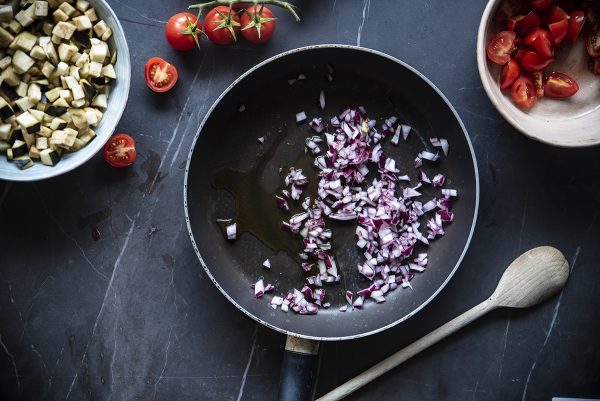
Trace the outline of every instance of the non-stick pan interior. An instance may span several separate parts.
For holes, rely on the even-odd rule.
[[[305,337],[328,339],[350,338],[376,332],[405,319],[417,311],[439,292],[455,271],[470,240],[478,202],[478,182],[473,153],[466,134],[457,116],[442,95],[412,69],[385,55],[364,49],[348,47],[319,46],[298,50],[276,57],[254,69],[231,86],[217,102],[205,120],[190,156],[187,175],[186,201],[190,228],[197,251],[204,266],[223,293],[239,308],[257,320],[280,331]],[[416,250],[429,252],[429,267],[412,280],[412,289],[399,288],[388,294],[384,303],[365,302],[363,310],[338,311],[346,302],[343,295],[346,290],[356,291],[369,285],[369,281],[355,270],[361,254],[355,245],[354,224],[333,224],[335,256],[343,279],[340,283],[325,286],[332,305],[328,310],[321,309],[317,315],[303,316],[272,309],[268,304],[273,295],[284,295],[293,288],[301,289],[305,274],[293,257],[282,251],[276,253],[250,233],[241,233],[233,244],[226,241],[216,219],[236,217],[236,197],[227,190],[215,189],[212,183],[216,174],[226,168],[247,172],[257,166],[264,157],[269,157],[260,173],[253,176],[251,188],[256,188],[256,194],[266,191],[276,193],[282,186],[281,167],[285,171],[304,154],[304,139],[314,134],[307,123],[295,123],[295,114],[304,111],[309,117],[324,116],[327,120],[349,104],[363,105],[371,118],[376,118],[379,126],[384,118],[394,115],[414,128],[408,140],[395,147],[387,143],[384,147],[387,154],[395,158],[402,172],[415,178],[414,158],[422,149],[431,149],[428,138],[434,136],[448,138],[451,152],[434,169],[426,164],[424,170],[445,173],[448,186],[459,190],[459,199],[454,205],[455,221],[447,227],[446,236],[433,242],[430,247]],[[286,217],[271,200],[256,212],[266,222],[276,224]],[[275,292],[257,300],[250,286],[261,276],[275,287]],[[326,106],[321,111],[318,100],[321,90],[325,92]],[[303,73],[307,78],[290,85],[287,81]],[[267,270],[261,266],[265,259],[270,259],[273,268]],[[334,67],[333,80],[329,81],[327,63]],[[427,188],[424,199],[440,193]],[[266,142],[262,144],[256,139],[264,136]],[[292,236],[282,231],[281,236]]]

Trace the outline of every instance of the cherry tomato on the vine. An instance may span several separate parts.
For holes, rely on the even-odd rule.
[[[214,43],[221,45],[225,45],[230,44],[236,41],[236,35],[240,29],[240,19],[234,10],[230,10],[228,6],[217,6],[208,12],[205,18],[204,25],[204,31],[208,38]]]
[[[171,17],[166,24],[165,33],[167,40],[176,50],[187,51],[200,46],[200,40],[202,32],[201,26],[199,27],[199,22],[196,16],[190,13],[178,13]]]
[[[245,39],[252,43],[266,43],[272,36],[275,29],[275,19],[271,10],[263,5],[258,5],[256,6],[252,6],[244,11],[241,17],[241,33]]]
[[[132,137],[126,134],[117,134],[112,136],[103,148],[103,155],[106,161],[113,167],[125,167],[130,165],[135,162],[137,155],[135,147],[135,142]]]

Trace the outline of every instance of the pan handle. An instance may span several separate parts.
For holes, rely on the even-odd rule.
[[[287,336],[281,373],[279,389],[279,401],[310,401],[314,400],[318,372],[319,358],[318,353],[320,344],[318,341],[302,339],[291,336]]]

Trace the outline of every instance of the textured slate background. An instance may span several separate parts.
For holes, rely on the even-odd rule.
[[[191,247],[184,222],[182,200],[183,167],[191,141],[207,109],[226,86],[249,67],[281,51],[309,44],[328,43],[358,44],[392,54],[422,71],[445,93],[463,118],[476,149],[482,186],[480,216],[472,245],[458,273],[436,300],[405,324],[365,339],[324,345],[318,395],[323,393],[482,300],[492,291],[506,265],[522,251],[544,243],[559,247],[571,262],[572,275],[564,292],[543,305],[526,311],[497,311],[357,392],[351,399],[462,400],[550,400],[553,395],[600,397],[600,296],[599,242],[600,164],[598,149],[570,150],[547,147],[521,136],[499,116],[488,100],[480,84],[475,61],[476,31],[485,2],[405,1],[384,0],[300,1],[304,20],[298,24],[278,9],[277,35],[269,44],[257,47],[244,43],[229,47],[204,46],[201,52],[178,54],[162,38],[167,17],[185,8],[187,1],[135,0],[109,0],[124,26],[130,46],[133,65],[130,101],[117,131],[130,132],[138,141],[139,159],[131,169],[113,170],[98,155],[78,170],[49,181],[30,184],[0,184],[0,399],[5,400],[275,400],[284,338],[242,315],[221,296],[202,270]],[[179,67],[180,82],[172,93],[160,97],[149,92],[143,81],[143,63],[154,54],[169,59]],[[103,237],[94,243],[90,229],[98,225]]]

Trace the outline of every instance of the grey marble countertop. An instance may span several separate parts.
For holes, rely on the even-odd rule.
[[[458,110],[470,134],[478,158],[481,181],[481,206],[476,231],[466,258],[448,286],[429,306],[405,323],[365,339],[324,344],[318,394],[322,394],[490,295],[507,264],[523,251],[543,243],[559,247],[569,259],[573,272],[562,294],[531,310],[498,310],[432,348],[349,397],[353,400],[551,400],[552,396],[600,397],[600,244],[600,149],[558,149],[537,143],[517,133],[494,109],[482,89],[475,62],[476,32],[485,1],[446,2],[438,1],[301,0],[303,22],[297,23],[278,9],[277,35],[264,47],[242,43],[227,48],[205,44],[201,52],[177,53],[164,41],[163,28],[169,16],[184,9],[187,1],[109,0],[123,25],[130,45],[133,66],[130,99],[117,131],[131,133],[138,141],[139,159],[130,169],[113,169],[98,155],[77,170],[52,180],[28,184],[0,184],[0,400],[275,400],[285,336],[258,325],[224,299],[203,271],[190,244],[183,212],[183,168],[190,144],[208,108],[225,87],[248,68],[276,53],[305,45],[323,43],[358,44],[388,53],[419,69],[441,89]],[[142,70],[146,59],[158,54],[179,66],[180,81],[175,90],[165,96],[155,96],[145,87]],[[90,231],[98,225],[103,235],[95,242]]]

